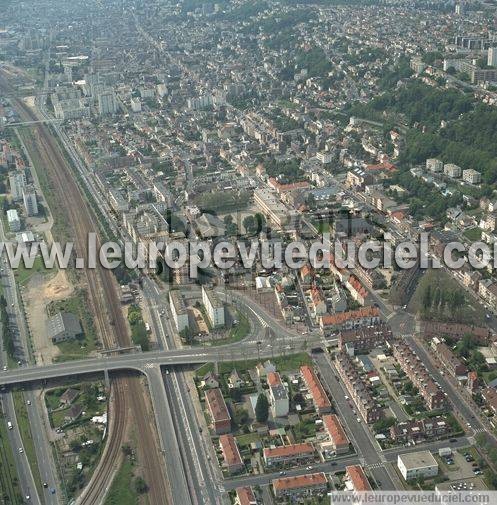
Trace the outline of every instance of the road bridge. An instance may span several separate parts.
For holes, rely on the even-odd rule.
[[[116,371],[134,370],[145,374],[154,367],[165,366],[200,364],[207,362],[214,362],[231,361],[240,356],[250,356],[271,357],[272,353],[267,346],[263,350],[256,344],[229,345],[211,348],[187,349],[164,351],[153,351],[78,360],[42,366],[27,366],[0,372],[0,384],[5,386],[39,381],[70,376],[100,373]],[[288,348],[287,352],[293,350]],[[278,349],[278,354],[282,353]]]

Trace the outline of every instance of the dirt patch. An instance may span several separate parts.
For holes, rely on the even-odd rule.
[[[65,271],[59,271],[53,276],[49,277],[46,275],[35,274],[29,281],[24,290],[23,296],[26,309],[29,316],[29,324],[31,332],[34,350],[35,359],[37,364],[50,364],[60,352],[58,348],[49,340],[46,329],[46,325],[48,317],[46,308],[49,303],[53,301],[62,300],[70,297],[74,290],[74,288],[69,281]]]
[[[63,299],[70,297],[74,290],[73,286],[69,282],[65,271],[59,271],[55,276],[48,281],[45,285],[43,293],[43,299],[51,299],[48,301],[53,301]]]

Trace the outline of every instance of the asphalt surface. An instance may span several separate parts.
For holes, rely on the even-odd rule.
[[[189,389],[182,371],[168,370],[163,375],[159,366],[149,376],[152,399],[163,396],[162,402],[154,402],[159,434],[165,453],[166,462],[174,503],[220,504],[221,496],[208,457],[208,450],[204,445],[198,426]],[[159,348],[168,349],[174,347],[174,330],[170,318],[168,304],[164,302],[167,294],[160,294],[153,282],[147,279],[144,283],[143,290],[144,297],[148,303],[151,322],[158,340]]]
[[[202,347],[162,350],[140,353],[136,353],[81,360],[35,367],[24,367],[20,370],[12,370],[0,372],[0,384],[12,384],[80,374],[84,374],[115,370],[132,369],[147,373],[147,365],[153,364],[166,366],[173,365],[199,364],[209,361],[230,361],[241,355],[268,357],[302,351],[313,344],[322,341],[317,331],[304,335],[276,320],[249,297],[239,292],[228,292],[227,301],[242,307],[258,330],[246,340],[240,343],[211,347]],[[153,296],[154,287],[148,283],[145,296]],[[268,342],[266,331],[267,326],[273,329],[273,337]],[[164,348],[171,347],[173,343],[170,336],[166,336]],[[186,288],[194,294],[200,293],[199,288],[194,286]],[[163,326],[171,323],[171,319],[168,315],[162,322]],[[225,290],[218,289],[218,293],[225,295]],[[162,302],[162,307],[168,307]],[[165,333],[170,334],[172,329]]]
[[[358,414],[355,414],[349,403],[345,398],[347,393],[343,387],[341,382],[336,379],[338,375],[330,362],[329,357],[325,352],[321,354],[316,354],[314,358],[321,374],[322,381],[331,394],[333,404],[338,412],[348,434],[349,438],[352,442],[358,454],[360,463],[365,466],[370,466],[374,478],[381,489],[392,490],[398,488],[395,484],[396,479],[394,474],[387,464],[385,467],[386,460],[381,455],[381,449],[368,427],[362,420],[358,422]]]
[[[42,482],[46,482],[48,487],[43,496],[39,497],[32,472],[25,452],[19,453],[18,448],[23,447],[15,416],[14,402],[10,392],[2,393],[3,407],[7,419],[12,420],[14,428],[9,431],[20,482],[24,497],[30,496],[29,503],[44,503],[48,505],[59,505],[60,494],[58,490],[58,482],[52,456],[51,449],[43,421],[43,416],[34,390],[28,389],[23,394],[26,405],[32,438],[40,475]],[[16,357],[21,363],[27,363],[30,359],[27,331],[27,324],[17,299],[17,289],[13,272],[2,260],[0,276],[3,292],[7,302],[7,310],[9,314],[9,325],[15,337],[16,347]],[[3,225],[0,225],[0,237],[5,240]],[[2,365],[7,364],[6,355],[2,351]],[[51,488],[55,489],[56,493],[52,494],[47,490]]]

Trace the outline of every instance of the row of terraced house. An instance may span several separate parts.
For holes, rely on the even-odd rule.
[[[423,398],[428,409],[432,410],[445,408],[447,405],[447,398],[446,394],[434,380],[421,360],[410,346],[400,340],[392,342],[392,349],[394,357],[413,384],[419,391],[420,394]]]

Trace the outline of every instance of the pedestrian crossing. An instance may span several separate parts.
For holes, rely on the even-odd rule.
[[[367,469],[372,470],[376,469],[383,468],[384,464],[385,463],[379,462],[378,463],[370,464],[372,465],[367,465]]]
[[[251,310],[256,317],[263,328],[267,328],[268,327],[268,323],[254,310],[251,307]]]

